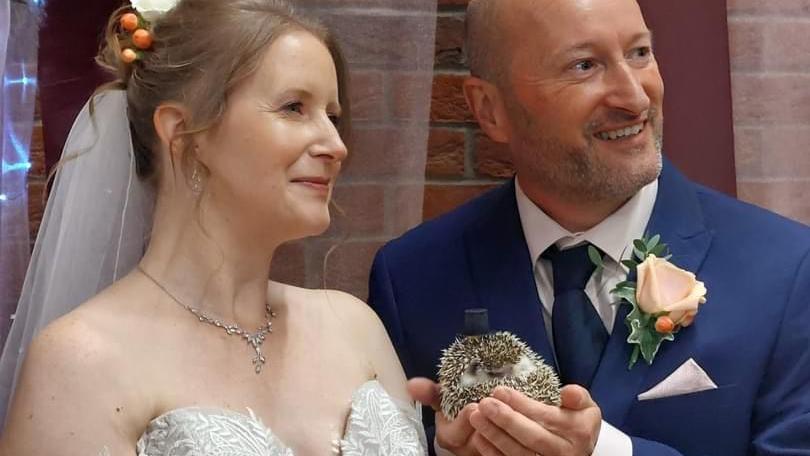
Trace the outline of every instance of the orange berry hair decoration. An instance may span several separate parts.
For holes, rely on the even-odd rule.
[[[153,41],[152,34],[148,30],[142,29],[138,29],[133,33],[132,38],[134,45],[138,48],[142,50],[149,49],[152,45]]]
[[[135,13],[127,13],[122,15],[120,19],[120,24],[122,29],[130,33],[131,33],[138,29],[140,24],[140,21],[138,17]]]
[[[123,32],[122,41],[129,44],[121,51],[120,58],[124,63],[130,64],[143,58],[143,52],[151,48],[153,44],[153,35],[149,29],[150,23],[141,16],[136,10],[122,15],[119,20],[119,25],[122,32]]]
[[[135,51],[131,49],[127,48],[128,49],[124,49],[121,53],[121,58],[125,63],[130,64],[139,59],[139,54]]]

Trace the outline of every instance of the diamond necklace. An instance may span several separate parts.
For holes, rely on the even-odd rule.
[[[260,374],[266,360],[262,353],[261,347],[265,340],[267,334],[272,332],[272,318],[276,317],[276,313],[271,310],[269,302],[265,306],[267,322],[252,334],[244,330],[234,323],[229,325],[224,323],[220,320],[209,316],[198,309],[185,304],[177,298],[170,292],[157,280],[143,269],[141,265],[137,265],[137,270],[151,281],[169,297],[179,305],[187,310],[197,317],[199,321],[212,325],[225,331],[227,335],[237,335],[244,339],[254,350],[257,356],[252,360],[256,374]]]

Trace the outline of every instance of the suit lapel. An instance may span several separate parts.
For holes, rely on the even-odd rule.
[[[509,330],[522,339],[550,364],[554,366],[554,357],[546,334],[540,299],[537,292],[531,260],[519,216],[515,195],[515,184],[513,180],[495,191],[491,204],[465,234],[465,239],[472,283],[479,301],[478,305],[489,310],[490,325],[493,330]]]
[[[660,234],[662,241],[667,244],[672,255],[670,262],[689,271],[698,272],[711,243],[712,233],[705,228],[702,212],[693,184],[686,180],[667,160],[660,178],[657,199],[646,232],[651,235]],[[632,347],[626,342],[629,332],[624,320],[629,311],[629,306],[623,304],[617,313],[614,328],[591,388],[591,394],[601,408],[605,420],[617,426],[622,425],[630,408],[636,401],[636,396],[645,389],[645,380],[651,368],[642,358],[631,370],[627,370]],[[678,350],[678,338],[673,342],[663,342],[655,361],[669,350]]]

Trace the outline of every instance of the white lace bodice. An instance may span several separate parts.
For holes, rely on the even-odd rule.
[[[223,409],[189,407],[173,410],[160,416],[150,422],[137,444],[137,456],[294,456],[293,452],[248,409],[249,415]],[[425,437],[418,409],[408,404],[397,403],[375,379],[364,384],[353,394],[350,413],[343,439],[335,443],[335,452],[344,456],[423,456],[427,454]]]

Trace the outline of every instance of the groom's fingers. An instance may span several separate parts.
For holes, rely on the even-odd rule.
[[[429,379],[417,377],[412,379],[407,382],[407,388],[408,392],[414,400],[424,405],[429,406],[435,411],[440,411],[440,386]]]
[[[452,451],[457,454],[459,454],[458,450],[467,447],[475,429],[473,427],[470,420],[470,416],[478,410],[478,404],[472,403],[465,406],[459,413],[454,420],[450,421],[440,412],[436,412],[436,436],[437,442],[441,447]]]

